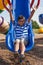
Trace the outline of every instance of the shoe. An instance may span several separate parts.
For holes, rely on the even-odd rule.
[[[14,56],[15,58],[19,57],[19,53],[18,52],[14,52]]]
[[[21,61],[24,60],[25,60],[25,55],[21,54],[20,53],[20,57],[19,57]]]

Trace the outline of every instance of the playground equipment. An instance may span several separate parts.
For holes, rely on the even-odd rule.
[[[29,18],[31,13],[30,10],[34,2],[34,0],[32,0],[31,6],[30,4],[30,0],[12,0],[12,4],[13,8],[12,13],[14,16],[16,22],[18,20],[18,16],[21,15],[25,16],[26,19],[28,19],[28,16]],[[8,33],[6,37],[6,43],[7,47],[9,50],[14,52],[14,43],[13,43],[15,40],[15,31],[14,31],[12,22],[10,22],[10,28]],[[32,23],[29,24],[31,24],[29,29],[28,32],[28,44],[26,46],[26,51],[28,51],[32,49],[34,45],[34,36],[32,30]],[[5,0],[3,0],[3,4],[4,6],[7,10],[8,11],[10,10],[5,6],[4,1]],[[38,0],[37,6],[35,7],[38,7],[40,3],[40,0]],[[7,1],[9,1],[9,5],[11,5],[10,0]],[[16,4],[15,5],[15,3],[16,3]]]
[[[39,17],[39,21],[42,25],[43,23],[43,14],[40,14]]]
[[[40,27],[39,32],[39,33],[43,33],[43,27]]]
[[[9,25],[4,19],[1,15],[0,17],[0,32],[2,33],[6,33],[9,29]]]
[[[39,17],[39,21],[43,26],[43,14],[40,14]],[[39,32],[39,33],[43,33],[43,27],[40,27]]]
[[[0,10],[3,10],[4,8],[2,1],[3,0],[0,0]],[[8,0],[5,0],[5,2],[6,6],[8,2],[6,1]]]

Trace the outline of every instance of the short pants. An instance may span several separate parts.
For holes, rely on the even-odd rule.
[[[23,44],[27,45],[28,41],[27,39],[23,38],[19,39],[16,39],[15,42],[16,44],[16,40],[17,41],[21,43],[25,43]]]

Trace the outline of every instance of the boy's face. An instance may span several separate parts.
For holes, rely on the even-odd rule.
[[[25,19],[19,19],[18,22],[18,23],[21,27],[25,22]]]

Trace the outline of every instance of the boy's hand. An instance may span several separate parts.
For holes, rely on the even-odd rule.
[[[9,11],[10,13],[13,9],[12,6],[13,5],[9,6]]]
[[[34,6],[34,8],[31,8],[36,11],[38,8],[39,7]]]

